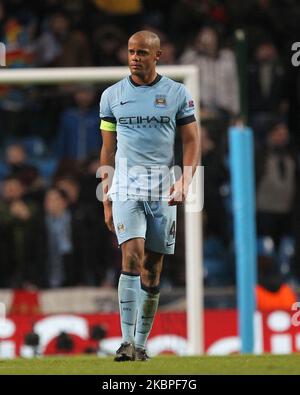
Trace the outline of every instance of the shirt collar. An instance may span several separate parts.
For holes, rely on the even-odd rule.
[[[130,81],[133,85],[138,87],[141,86],[152,86],[159,82],[161,80],[162,76],[159,74],[158,73],[156,77],[150,84],[142,85],[137,83],[133,80],[131,74],[129,77]]]

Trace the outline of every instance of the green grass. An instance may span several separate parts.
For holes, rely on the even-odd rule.
[[[100,358],[93,356],[51,357],[45,357],[33,359],[25,359],[19,358],[12,360],[0,360],[0,374],[23,374],[27,375],[34,374],[94,374],[98,375],[105,374],[122,374],[126,375],[141,374],[147,375],[148,374],[160,375],[176,374],[180,375],[199,374],[281,374],[300,374],[300,354],[293,354],[289,355],[273,355],[251,356],[247,355],[217,356],[188,357],[168,356],[162,356],[156,357],[147,362],[129,362],[117,363],[113,361],[112,357]]]

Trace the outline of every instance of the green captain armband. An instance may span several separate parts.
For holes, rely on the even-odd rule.
[[[102,130],[114,132],[116,131],[116,123],[110,122],[103,119],[101,119],[100,128]]]

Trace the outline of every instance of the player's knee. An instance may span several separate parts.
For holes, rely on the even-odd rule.
[[[123,270],[130,272],[133,272],[140,273],[142,265],[142,261],[143,257],[141,253],[134,251],[129,251],[131,252],[126,252],[125,256],[123,258]]]

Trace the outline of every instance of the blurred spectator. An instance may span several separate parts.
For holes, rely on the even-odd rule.
[[[72,25],[83,30],[87,33],[91,27],[89,21],[91,12],[93,12],[91,1],[81,0],[64,0],[60,7],[63,7],[64,12],[69,16]],[[49,14],[51,13],[46,11],[45,14]],[[52,1],[54,0],[49,0]]]
[[[123,1],[115,0],[92,0],[95,7],[94,17],[92,15],[93,25],[98,26],[101,24],[107,23],[107,19],[108,20],[115,25],[122,28],[125,28],[129,34],[133,33],[136,29],[140,22],[143,10],[143,0],[121,0]],[[102,23],[99,23],[100,20]]]
[[[16,7],[14,15],[7,12],[8,2],[0,2],[0,42],[4,43],[6,48],[6,66],[12,68],[20,68],[33,67],[35,64],[35,55],[34,36],[36,32],[36,20],[33,14],[29,9],[25,10],[24,7]],[[28,115],[26,112],[31,107],[28,98],[32,92],[30,88],[25,88],[2,85],[0,88],[0,128],[1,138],[4,134],[11,135],[15,135],[20,134],[20,129],[25,134],[27,129]]]
[[[272,237],[275,243],[276,247],[278,247],[282,237],[291,235],[292,231],[292,214],[295,202],[296,183],[298,172],[298,167],[296,158],[294,153],[289,146],[289,130],[284,122],[276,121],[271,127],[268,132],[265,147],[258,152],[256,157],[257,191],[257,209],[258,231],[258,236],[268,236]]]
[[[47,191],[44,202],[45,214],[46,246],[46,263],[47,283],[50,288],[59,287],[66,285],[76,285],[74,271],[72,232],[72,220],[70,211],[68,208],[68,198],[64,192],[56,188],[53,188]]]
[[[245,14],[245,18],[244,23],[246,24],[250,42],[250,46],[257,42],[261,36],[267,33],[270,37],[272,41],[279,41],[281,37],[286,35],[284,17],[286,13],[285,9],[290,7],[285,4],[285,1],[281,2],[277,1],[277,2],[270,0],[256,0],[252,2],[249,2],[247,11]]]
[[[108,13],[109,14],[128,15],[137,14],[141,12],[142,10],[142,1],[140,0],[124,0],[121,2],[117,0],[93,0],[94,4],[100,9]]]
[[[97,107],[95,104],[95,94],[94,89],[90,86],[83,86],[78,87],[74,95],[75,107],[69,108],[63,111],[60,121],[59,134],[57,140],[57,149],[56,153],[59,158],[68,158],[80,160],[84,160],[89,155],[94,152],[99,152],[101,144],[101,138],[99,128],[99,112]]]
[[[9,173],[19,177],[23,182],[25,184],[28,186],[34,181],[37,176],[37,169],[33,166],[27,164],[26,152],[21,144],[11,144],[6,149],[6,162],[9,168]]]
[[[96,191],[101,179],[97,178],[97,172],[100,166],[100,153],[101,152],[89,155],[83,165],[83,171],[81,179],[81,184],[80,201],[87,202],[95,204],[98,206],[99,201],[97,200]]]
[[[177,63],[176,58],[176,48],[174,44],[170,41],[167,39],[166,39],[161,42],[161,50],[162,52],[159,60],[159,64],[162,65],[173,65]]]
[[[36,30],[36,19],[32,12],[28,8],[26,11],[23,7],[23,10],[19,9],[18,12],[11,16],[6,13],[6,9],[2,2],[1,6],[0,17],[1,22],[0,37],[1,41],[6,45],[6,65],[13,68],[28,67],[35,65],[34,50],[34,37]]]
[[[39,213],[37,207],[34,203],[24,201],[24,196],[26,188],[22,182],[15,176],[10,176],[4,180],[2,188],[2,199],[0,202],[0,283],[2,287],[26,287],[32,285],[40,285],[42,282],[42,269],[40,266],[39,258],[36,247],[36,236],[38,232],[39,218]]]
[[[218,1],[205,0],[201,1],[195,0],[180,0],[175,3],[173,7],[168,8],[167,21],[166,19],[168,33],[172,39],[178,43],[180,48],[186,46],[186,40],[192,40],[199,28],[206,24],[222,26],[228,22],[228,16],[225,7]]]
[[[89,42],[84,32],[77,30],[72,30],[70,26],[70,21],[67,15],[61,12],[58,12],[51,16],[48,29],[37,39],[36,46],[37,65],[47,67],[51,66],[60,67],[82,67],[91,65],[91,56]]]
[[[101,180],[95,176],[99,166],[99,154],[96,154],[89,157],[85,163],[83,177],[81,181],[81,188],[80,201],[88,206],[89,229],[90,233],[89,238],[89,242],[90,248],[89,252],[90,256],[89,260],[90,262],[89,267],[91,267],[94,274],[94,281],[98,285],[100,284],[108,286],[116,285],[114,281],[117,279],[117,274],[119,271],[120,259],[120,251],[115,252],[118,256],[117,260],[117,268],[114,268],[114,255],[112,243],[112,235],[105,224],[103,203],[97,199],[97,189]],[[115,277],[110,274],[115,273]]]
[[[63,191],[68,198],[69,207],[72,217],[72,237],[74,248],[74,260],[76,263],[76,269],[78,280],[81,284],[94,286],[99,285],[106,280],[107,267],[109,263],[108,258],[108,231],[106,228],[103,215],[103,206],[97,201],[96,196],[97,179],[94,172],[93,177],[93,184],[89,183],[86,176],[81,182],[73,176],[62,176],[56,179],[55,187]]]
[[[220,49],[218,36],[215,30],[209,27],[206,27],[198,32],[192,47],[185,50],[180,60],[180,64],[196,64],[199,68],[202,113],[201,113],[202,119],[222,118],[239,113],[239,94],[236,65],[234,53],[229,49]]]
[[[69,205],[69,207],[75,207],[79,199],[80,187],[79,181],[74,177],[70,176],[66,176],[56,179],[55,186],[60,190],[64,191],[68,199]]]
[[[118,51],[125,40],[124,33],[117,27],[113,25],[104,25],[94,31],[93,38],[93,56],[94,64],[98,66],[117,66],[121,64],[118,58]],[[126,43],[126,56],[127,54],[127,41]],[[127,55],[126,57],[126,64],[127,62]]]
[[[43,180],[39,173],[37,168],[29,163],[28,162],[27,155],[25,150],[21,144],[12,144],[7,147],[6,152],[6,162],[8,166],[8,173],[18,178],[26,187],[26,198],[30,197],[34,199],[40,200],[43,194],[45,185]]]
[[[55,184],[57,179],[59,179],[63,177],[73,177],[79,180],[82,176],[82,163],[81,163],[75,159],[64,158],[62,159],[61,159],[58,165],[55,173],[53,176],[53,183]]]
[[[86,253],[88,248],[87,243],[88,243],[86,235],[87,227],[86,213],[84,207],[79,203],[80,186],[79,180],[75,176],[69,175],[59,177],[55,179],[54,188],[58,189],[64,196],[68,204],[68,210],[71,216],[71,233],[74,256],[73,260],[75,266],[75,259],[76,261],[76,272],[77,281],[84,282],[84,278],[81,278],[82,274],[82,269],[86,262]]]
[[[128,45],[129,44],[125,43],[124,44],[120,46],[117,52],[117,60],[119,65],[123,66],[127,66],[128,64]]]
[[[276,265],[271,257],[259,256],[258,261],[258,282],[256,289],[257,308],[261,311],[271,311],[281,309],[290,311],[291,307],[297,300],[297,295],[294,291],[291,286],[285,283]]]
[[[258,137],[262,140],[266,131],[268,125],[274,114],[285,116],[288,110],[286,78],[284,69],[279,59],[277,50],[271,41],[265,40],[260,43],[256,49],[254,62],[249,67],[249,103],[250,123]]]

